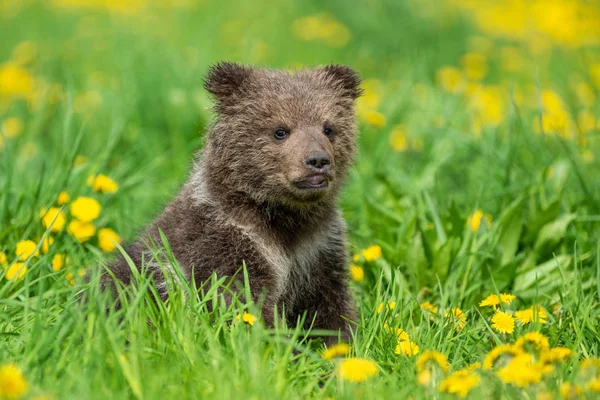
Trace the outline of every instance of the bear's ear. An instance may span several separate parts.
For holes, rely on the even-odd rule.
[[[251,74],[251,69],[235,63],[229,62],[220,62],[210,67],[204,82],[204,88],[210,93],[215,96],[216,99],[221,102],[225,101],[241,89],[243,84]]]
[[[360,87],[361,80],[357,73],[351,67],[335,64],[331,64],[322,68],[324,72],[329,79],[335,86],[337,89],[341,89],[345,95],[349,96],[354,100],[362,95],[363,91]]]

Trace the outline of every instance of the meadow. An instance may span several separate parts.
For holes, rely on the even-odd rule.
[[[136,0],[9,0],[0,2],[0,234],[0,399],[54,399],[293,398],[338,399],[424,398],[551,399],[600,398],[600,3],[590,0],[373,0],[352,4],[346,1]],[[227,308],[213,289],[198,297],[190,286],[174,287],[167,303],[156,304],[150,299],[151,282],[139,277],[140,288],[121,310],[106,314],[107,299],[92,282],[103,266],[154,217],[183,184],[212,115],[202,78],[210,65],[223,60],[281,68],[298,68],[335,62],[352,66],[363,78],[364,96],[358,100],[359,154],[340,201],[348,226],[353,259],[348,272],[361,314],[352,343],[326,349],[307,332],[293,326],[263,327],[257,306],[237,301]]]

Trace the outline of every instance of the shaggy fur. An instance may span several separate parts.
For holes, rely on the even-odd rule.
[[[215,272],[218,276],[233,276],[244,262],[247,266],[252,294],[256,301],[261,294],[266,294],[262,314],[267,325],[273,323],[274,307],[284,308],[288,322],[294,324],[304,312],[308,313],[307,324],[320,329],[340,330],[343,338],[348,339],[350,327],[346,319],[355,320],[356,314],[347,283],[347,252],[344,222],[336,206],[337,196],[355,154],[356,126],[353,101],[360,95],[359,78],[353,70],[344,66],[333,65],[294,72],[246,67],[231,63],[221,63],[211,68],[204,86],[214,96],[216,120],[209,130],[204,148],[200,153],[192,174],[178,195],[147,230],[141,240],[126,251],[138,267],[144,262],[157,283],[161,296],[167,297],[167,283],[156,261],[149,252],[146,242],[148,235],[157,243],[161,243],[158,228],[163,231],[185,277],[201,284]],[[313,173],[306,159],[316,153],[328,155],[329,165],[321,171],[328,183],[327,188],[303,190],[295,184]],[[125,259],[121,258],[108,267],[123,284],[130,284],[131,273]],[[288,133],[284,139],[277,139],[273,133],[278,130]],[[103,286],[111,285],[109,275],[103,275]]]

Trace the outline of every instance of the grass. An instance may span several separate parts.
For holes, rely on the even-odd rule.
[[[592,17],[600,11],[592,2],[553,2],[534,9],[539,2],[491,2],[468,9],[468,2],[376,1],[354,7],[345,2],[228,2],[227,6],[210,1],[180,6],[161,2],[57,2],[5,2],[0,8],[0,124],[0,249],[8,258],[0,276],[0,364],[16,363],[28,383],[26,398],[42,395],[52,398],[250,398],[424,398],[454,396],[438,392],[441,378],[484,359],[496,344],[513,343],[527,332],[540,331],[553,347],[568,347],[573,354],[523,388],[490,370],[476,369],[479,384],[468,393],[472,398],[573,397],[581,390],[593,398],[600,367],[588,368],[583,360],[600,356],[600,124],[600,28]],[[128,242],[160,211],[184,181],[210,118],[210,101],[201,85],[208,65],[224,59],[286,68],[335,62],[353,66],[365,79],[366,95],[359,105],[360,153],[341,200],[356,261],[365,278],[352,284],[361,315],[350,353],[377,363],[378,375],[356,384],[338,376],[340,360],[323,360],[319,342],[306,340],[312,333],[284,326],[267,329],[258,321],[252,326],[235,318],[245,310],[257,316],[259,307],[237,301],[228,309],[211,290],[199,298],[186,286],[173,288],[169,303],[154,304],[143,289],[121,311],[105,314],[106,298],[78,274],[82,270],[93,276],[112,255],[100,251],[98,237],[82,242],[66,232],[50,232],[41,224],[40,209],[55,206],[58,193],[65,190],[71,197],[92,196],[103,208],[94,227],[110,227]],[[548,320],[516,325],[513,333],[501,333],[492,327],[493,309],[478,304],[492,293],[514,293],[516,300],[500,308],[511,313],[540,305]],[[44,236],[55,238],[50,250],[28,258],[22,280],[6,279],[18,241],[33,240],[40,250]],[[415,359],[430,348],[447,356],[451,371],[421,386]],[[93,193],[86,180],[95,173],[107,174],[120,185],[115,193]],[[416,356],[396,354],[395,328],[403,328],[420,350]],[[533,20],[530,34],[521,34],[506,7]],[[381,257],[365,257],[361,251],[375,244],[382,249]],[[57,253],[69,258],[58,273],[51,266]],[[560,6],[563,24],[543,25]],[[572,23],[572,7],[591,24]],[[454,307],[464,311],[465,325],[451,313]],[[523,376],[535,370],[531,364],[518,366]],[[421,309],[424,301],[436,306],[435,314]],[[492,10],[504,24],[484,18]],[[153,286],[140,278],[141,288]]]

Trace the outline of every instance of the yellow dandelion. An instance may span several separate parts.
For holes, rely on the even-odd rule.
[[[479,376],[474,372],[463,369],[455,372],[441,382],[439,390],[440,392],[454,394],[462,398],[466,397],[473,388],[479,386],[480,380]]]
[[[34,84],[34,80],[27,70],[11,62],[0,64],[0,95],[5,95],[8,97],[15,97],[26,98],[32,91]]]
[[[19,260],[24,261],[31,256],[35,257],[39,255],[39,250],[36,249],[37,246],[36,243],[31,240],[25,240],[18,242],[16,247],[15,254]]]
[[[73,273],[70,272],[65,275],[65,278],[69,286],[71,286],[75,285],[75,277]]]
[[[416,343],[409,340],[399,340],[395,349],[395,353],[398,354],[403,354],[409,356],[413,356],[419,353],[419,347]]]
[[[340,343],[327,348],[327,349],[322,352],[321,357],[325,360],[330,360],[337,357],[343,357],[349,354],[350,350],[350,346],[344,343]]]
[[[492,323],[492,328],[501,333],[513,333],[514,329],[515,319],[512,315],[502,311],[497,311],[492,317],[491,321]]]
[[[5,267],[7,266],[8,261],[5,253],[0,251],[0,266]]]
[[[499,296],[495,294],[490,294],[487,298],[480,302],[479,307],[492,306],[495,310],[498,305],[502,303],[507,305],[511,303],[516,297],[511,294],[500,294]]]
[[[64,191],[61,191],[57,197],[57,203],[58,205],[62,205],[66,204],[70,201],[70,197],[68,193]]]
[[[238,314],[236,317],[237,320],[245,323],[251,326],[253,326],[255,322],[256,322],[258,318],[252,314],[251,314],[246,311],[244,311],[242,315]]]
[[[20,119],[15,117],[5,119],[2,123],[1,128],[1,132],[7,137],[15,137],[20,135],[23,129],[23,125]]]
[[[475,53],[467,53],[461,57],[461,65],[466,75],[469,79],[478,81],[484,78],[487,74],[488,69],[487,64],[487,60],[485,56],[481,54]]]
[[[487,228],[491,227],[491,222],[492,218],[489,214],[485,214],[483,211],[478,209],[471,214],[468,219],[467,224],[473,232],[477,232],[481,226],[481,222],[484,221]]]
[[[62,254],[57,254],[53,257],[52,262],[52,267],[53,271],[58,272],[59,272],[68,260],[69,259]]]
[[[17,262],[12,265],[7,269],[6,274],[5,276],[7,280],[15,280],[15,281],[23,279],[28,269],[28,267],[24,264],[26,263]]]
[[[531,384],[539,383],[541,380],[543,375],[552,371],[554,369],[550,366],[547,366],[540,362],[536,362],[531,354],[525,353],[521,353],[511,359],[507,365],[499,369],[497,373],[498,376],[502,382],[513,384],[519,387],[525,387]]]
[[[446,374],[449,370],[450,366],[447,357],[443,354],[434,350],[426,350],[417,358],[416,363],[416,368],[419,372],[429,368],[433,365],[439,367]]]
[[[461,330],[466,326],[467,318],[463,311],[459,308],[458,307],[454,307],[450,312],[446,312],[445,316],[450,317],[457,330]]]
[[[418,383],[422,386],[426,386],[430,385],[433,379],[433,374],[431,370],[432,369],[427,369],[420,371],[417,375],[417,379]]]
[[[341,379],[352,382],[360,382],[372,377],[378,373],[378,367],[373,361],[362,358],[348,358],[341,361],[338,368],[338,375]]]
[[[564,399],[577,399],[582,397],[583,391],[581,387],[579,385],[573,384],[569,382],[564,382],[560,385],[559,390],[559,392]]]
[[[105,252],[112,252],[116,247],[116,243],[120,243],[121,239],[119,235],[113,230],[109,228],[103,228],[98,230],[98,241],[100,249]]]
[[[352,257],[352,261],[356,263],[357,262],[360,260],[360,256],[357,254],[353,254]]]
[[[364,279],[364,271],[362,267],[355,265],[351,265],[350,268],[350,276],[352,280],[358,283],[361,283]]]
[[[426,301],[422,303],[421,302],[420,307],[421,309],[429,312],[433,314],[436,314],[438,311],[438,307],[434,305],[428,301]]]
[[[82,242],[86,241],[93,237],[96,232],[96,228],[93,223],[89,222],[85,222],[77,220],[72,220],[69,224],[66,231],[76,239]]]
[[[397,303],[394,301],[390,302],[388,302],[385,304],[385,308],[388,310],[392,310],[396,307]],[[377,312],[378,314],[382,312],[384,308],[384,304],[385,303],[381,303],[378,305]]]
[[[408,139],[406,134],[406,130],[404,125],[396,125],[390,132],[389,136],[389,140],[390,144],[395,151],[402,152],[406,151],[408,148]]]
[[[436,73],[436,82],[444,91],[452,93],[459,93],[464,89],[465,85],[465,81],[462,74],[460,70],[454,67],[450,66],[444,66],[439,69]]]
[[[20,369],[15,364],[5,364],[0,367],[0,398],[12,399],[16,399],[24,395],[27,391],[27,383]]]
[[[525,334],[521,337],[515,342],[515,346],[519,347],[525,350],[526,347],[529,346],[533,347],[537,351],[544,351],[550,349],[548,338],[539,332],[533,331]]]
[[[101,207],[98,201],[89,197],[81,196],[72,202],[70,206],[71,214],[80,221],[85,223],[90,222],[97,218],[100,215]]]
[[[48,253],[50,246],[52,246],[54,242],[54,238],[53,237],[48,235],[43,241],[42,244],[41,249],[44,254]]]
[[[361,251],[361,253],[365,259],[365,260],[370,262],[376,260],[382,256],[382,251],[380,246],[378,245],[372,245],[367,248]]]
[[[542,306],[538,306],[535,311],[533,307],[520,311],[516,311],[515,314],[517,321],[524,325],[534,321],[544,324],[547,323],[548,315]]]
[[[503,344],[498,346],[497,346],[488,353],[485,358],[483,364],[483,369],[488,369],[497,368],[505,365],[513,358],[523,353],[522,349],[510,344]]]
[[[570,348],[562,347],[556,347],[542,351],[540,359],[545,363],[560,362],[567,360],[574,353]]]
[[[395,328],[395,329],[390,327],[387,322],[383,324],[383,326],[384,330],[389,334],[390,334],[394,333],[398,340],[409,340],[409,336],[407,332],[406,332],[401,328]]]
[[[40,212],[40,217],[42,218],[42,222],[45,228],[50,228],[50,232],[57,232],[61,231],[64,227],[66,220],[65,216],[61,209],[56,207],[52,207],[47,210],[43,208]]]
[[[93,190],[97,192],[108,193],[114,193],[118,191],[119,186],[114,180],[107,176],[103,174],[99,174],[95,176],[93,175],[88,178],[88,185],[92,187]]]
[[[380,128],[386,125],[386,117],[381,113],[377,111],[370,109],[357,112],[358,117],[369,125]]]
[[[588,382],[587,387],[588,390],[595,393],[600,393],[600,377],[598,377]]]

